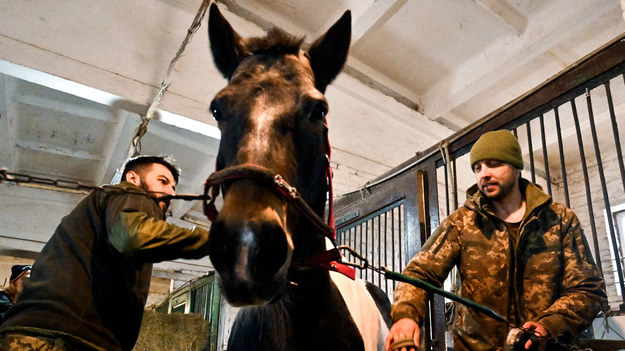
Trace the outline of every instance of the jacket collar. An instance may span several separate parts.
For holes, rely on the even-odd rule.
[[[127,181],[123,181],[115,185],[107,185],[107,187],[114,187],[121,188],[123,192],[126,192],[145,196],[154,201],[157,207],[162,214],[161,219],[165,220],[167,217],[167,213],[161,209],[156,198],[148,193],[142,188],[131,183]]]

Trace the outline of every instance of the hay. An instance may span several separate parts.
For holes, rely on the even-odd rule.
[[[203,319],[201,315],[197,314],[166,314],[160,313],[150,310],[145,310],[141,330],[138,339],[133,351],[204,351],[209,333],[209,323]]]

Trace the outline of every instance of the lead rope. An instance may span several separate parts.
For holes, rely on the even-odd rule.
[[[582,349],[574,345],[562,342],[556,338],[548,336],[536,335],[533,331],[509,321],[488,307],[479,304],[475,302],[452,293],[421,280],[406,276],[406,275],[392,271],[385,267],[376,267],[369,264],[367,259],[358,254],[353,248],[344,245],[337,247],[341,250],[346,250],[353,256],[360,260],[361,264],[357,264],[346,262],[342,263],[361,269],[370,269],[375,272],[383,274],[386,279],[407,283],[431,293],[435,293],[482,313],[498,321],[506,324],[511,330],[515,328],[527,333],[536,339],[545,339],[554,343],[565,350],[574,351],[594,351],[591,349]]]

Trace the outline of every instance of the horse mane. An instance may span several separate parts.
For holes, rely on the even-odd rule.
[[[298,38],[289,34],[278,28],[271,28],[265,37],[254,37],[246,40],[246,49],[252,54],[266,54],[278,56],[278,55],[293,54],[297,55],[305,38],[303,36]]]
[[[293,322],[291,316],[291,312],[288,307],[290,299],[288,295],[283,297],[279,300],[264,306],[247,306],[241,309],[238,316],[242,325],[248,325],[260,327],[260,331],[261,335],[253,335],[252,338],[267,338],[275,343],[273,346],[280,350],[287,349],[287,333],[293,330]],[[271,323],[263,323],[263,321],[271,321]]]

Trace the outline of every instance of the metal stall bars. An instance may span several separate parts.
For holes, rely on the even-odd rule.
[[[209,324],[210,329],[206,346],[206,351],[213,351],[218,350],[217,339],[219,330],[219,316],[222,300],[215,272],[212,272],[208,274],[190,281],[177,289],[173,292],[164,300],[159,303],[155,310],[161,313],[195,313],[201,315]]]
[[[525,153],[529,156],[530,163],[526,173],[530,173],[532,180],[539,183],[554,200],[565,204],[576,212],[592,248],[595,260],[602,271],[606,282],[610,306],[615,311],[624,312],[623,295],[625,288],[622,276],[623,239],[614,217],[618,211],[625,208],[625,176],[618,124],[625,122],[625,86],[623,76],[624,69],[621,65],[552,101],[548,106],[504,127],[512,129],[517,133]],[[531,142],[540,138],[541,144],[537,146]]]
[[[408,261],[417,253],[433,229],[430,223],[438,223],[438,212],[429,213],[428,196],[429,192],[424,190],[429,187],[427,180],[421,171],[412,171],[399,174],[389,173],[359,192],[348,193],[335,200],[335,208],[338,244],[347,245],[355,249],[373,265],[386,267],[395,271],[400,272]],[[425,333],[429,336],[423,338],[425,349],[445,350],[444,335],[445,329],[444,304],[442,298],[436,296],[437,303],[431,305],[431,315],[425,324]],[[385,291],[391,300],[396,283],[385,280],[380,274],[361,270],[359,277],[378,285]],[[345,259],[352,260],[351,255],[347,254]]]
[[[622,271],[625,218],[621,213],[625,208],[625,174],[623,162],[621,135],[625,119],[625,34],[566,69],[557,76],[448,139],[452,166],[467,170],[468,176],[449,179],[445,160],[432,147],[429,151],[429,157],[419,159],[415,168],[423,169],[435,163],[436,172],[429,172],[431,183],[438,184],[437,192],[443,196],[438,198],[438,208],[441,217],[453,211],[448,205],[453,199],[450,183],[460,183],[459,189],[466,189],[475,181],[469,170],[468,151],[479,136],[488,131],[500,129],[511,129],[519,139],[525,159],[524,177],[539,184],[555,201],[563,203],[575,211],[579,218],[595,258],[605,277],[611,314],[625,314],[623,299],[625,289]]]
[[[438,224],[439,218],[447,215],[459,205],[456,189],[465,190],[475,181],[471,171],[456,173],[456,168],[469,171],[468,150],[481,134],[492,130],[508,129],[513,131],[521,143],[526,164],[523,176],[537,183],[556,200],[573,209],[579,217],[592,248],[595,259],[600,265],[608,286],[609,302],[614,313],[625,313],[623,298],[625,291],[622,266],[625,226],[625,175],[619,126],[625,119],[625,34],[572,65],[553,78],[452,136],[447,140],[445,152],[440,152],[440,145],[434,146],[385,174],[358,193],[349,194],[334,202],[338,217],[352,215],[339,230],[355,228],[378,215],[392,204],[404,198],[401,256],[390,257],[402,267],[420,248],[423,242]],[[444,350],[444,330],[440,325],[444,301],[434,299],[430,323],[431,349]],[[362,241],[375,236],[354,233],[352,243],[360,242],[361,248],[371,252],[371,245]],[[386,232],[387,238],[383,242],[400,243]],[[368,232],[373,224],[367,224],[360,232]],[[407,188],[414,192],[408,195]],[[423,205],[419,209],[419,198]]]
[[[377,267],[384,266],[395,271],[400,270],[403,256],[402,243],[404,207],[404,200],[400,200],[385,207],[357,222],[343,227],[337,233],[338,242],[353,248],[360,253],[364,253],[363,257],[367,259],[369,263]],[[381,273],[368,270],[361,270],[357,272],[359,278],[369,281],[383,289],[391,299],[396,282],[386,281]],[[346,253],[347,259],[354,261],[352,254]]]

